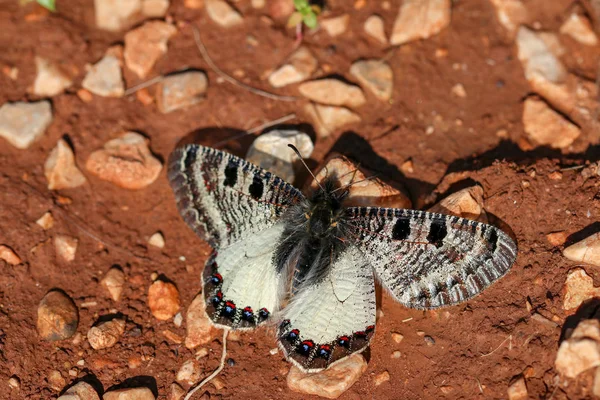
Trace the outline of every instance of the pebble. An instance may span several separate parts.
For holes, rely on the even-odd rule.
[[[124,287],[125,281],[125,275],[122,269],[118,267],[111,267],[101,281],[101,285],[106,289],[110,296],[114,301],[119,301]]]
[[[344,106],[352,108],[359,107],[364,104],[366,100],[362,90],[360,87],[348,84],[338,79],[321,79],[303,83],[298,86],[299,92],[308,99],[318,103],[336,106]]]
[[[521,0],[490,0],[495,9],[497,18],[500,23],[507,31],[510,37],[514,38],[520,25],[525,25],[529,20],[527,9]]]
[[[52,370],[48,375],[47,380],[48,378],[48,383],[51,389],[58,392],[61,391],[66,384],[66,380],[64,378],[58,370]]]
[[[575,268],[570,270],[562,290],[563,298],[563,309],[566,311],[574,311],[584,302],[589,299],[596,297],[600,297],[600,288],[594,288],[593,279],[586,272],[583,268]]]
[[[53,120],[51,104],[48,100],[29,103],[25,102],[6,103],[0,107],[0,136],[7,140],[10,144],[19,149],[27,149],[32,143],[43,135],[46,129]]]
[[[89,343],[93,349],[98,350],[112,347],[119,341],[125,330],[126,323],[125,319],[115,318],[109,321],[102,322],[97,325],[90,328],[87,334],[87,338]]]
[[[186,313],[186,328],[187,332],[185,341],[185,345],[188,349],[192,349],[198,346],[208,344],[212,339],[214,329],[205,311],[205,303],[203,294],[199,293],[193,300],[189,306]]]
[[[395,343],[401,343],[404,337],[402,334],[395,332],[394,331],[391,335],[392,339]]]
[[[198,103],[204,99],[207,87],[207,78],[205,73],[198,71],[189,71],[175,74],[166,77],[157,85],[156,96],[156,100],[159,111],[163,113],[167,113],[188,107]]]
[[[559,149],[563,149],[571,145],[581,134],[581,129],[566,119],[560,114],[552,109],[545,101],[530,97],[525,100],[523,115],[523,123],[526,136],[533,145],[548,146]]]
[[[370,36],[382,44],[387,45],[388,42],[386,36],[384,26],[384,21],[380,16],[376,15],[371,15],[366,20],[363,27],[365,32]]]
[[[367,368],[367,364],[364,358],[361,354],[355,353],[350,356],[334,364],[327,369],[316,373],[305,373],[295,366],[292,366],[287,377],[287,384],[290,389],[296,392],[309,395],[316,395],[334,400],[347,390],[357,381]]]
[[[147,17],[154,18],[158,18],[163,17],[166,15],[169,5],[169,0],[144,0],[142,6],[142,14]]]
[[[466,90],[462,84],[458,83],[452,87],[451,92],[453,95],[459,98],[466,98],[467,96]]]
[[[176,375],[176,380],[179,382],[184,382],[190,385],[192,385],[199,380],[201,372],[200,367],[196,360],[192,359],[184,362],[178,371]]]
[[[216,23],[221,26],[225,28],[229,28],[243,23],[243,19],[240,13],[231,7],[226,1],[220,0],[205,0],[205,6],[209,17]]]
[[[277,129],[261,135],[256,138],[250,147],[246,156],[247,161],[267,170],[288,182],[293,182],[295,178],[295,164],[299,164],[299,160],[295,153],[288,146],[288,144],[293,144],[304,158],[310,158],[314,148],[312,141],[309,135],[303,132],[296,130],[281,130]]]
[[[152,69],[157,60],[167,52],[167,42],[178,30],[172,25],[162,21],[151,21],[145,23],[140,27],[126,33],[124,38],[125,42],[124,57],[125,63],[129,69],[135,73],[140,78],[145,78]]]
[[[155,18],[164,17],[169,7],[169,0],[128,0],[124,2],[121,0],[94,0],[96,22],[96,26],[101,29],[115,32],[123,30],[147,17]]]
[[[13,389],[19,389],[20,387],[20,379],[16,376],[14,375],[10,377],[8,381],[8,385]]]
[[[553,232],[546,235],[546,240],[547,238],[548,242],[554,246],[560,246],[564,244],[566,242],[568,235],[565,231],[561,231],[557,232]]]
[[[160,280],[157,280],[153,282],[148,291],[148,304],[151,312],[154,317],[160,320],[167,320],[175,316],[180,307],[179,293],[176,287],[173,283]]]
[[[251,4],[252,8],[259,9],[264,8],[266,4],[266,0],[251,0]]]
[[[552,51],[548,44],[541,35],[523,26],[518,29],[517,36],[518,57],[523,65],[525,72],[525,76],[528,82],[538,78],[555,83],[558,83],[564,80],[566,76],[566,70],[564,66],[558,58]]]
[[[592,235],[564,249],[563,254],[566,258],[572,261],[590,264],[596,266],[600,266],[600,232]]]
[[[399,351],[394,351],[391,356],[391,358],[396,359],[402,358],[401,357],[401,352]]]
[[[85,103],[91,103],[93,100],[93,96],[91,92],[89,90],[85,89],[82,88],[77,90],[76,94],[79,99]]]
[[[37,330],[42,339],[49,341],[56,341],[66,339],[74,335],[76,331],[79,320],[78,311],[73,301],[66,294],[59,290],[52,290],[46,294],[39,304],[37,312]]]
[[[204,6],[204,0],[184,0],[184,5],[186,8],[197,9],[202,9]]]
[[[74,261],[78,245],[78,239],[67,235],[58,234],[54,236],[54,243],[55,251],[58,257],[67,262]]]
[[[334,37],[338,36],[344,33],[347,29],[349,25],[350,19],[350,15],[344,14],[339,16],[331,18],[323,19],[319,21],[319,25],[327,32],[329,36]]]
[[[572,13],[560,28],[560,32],[571,37],[578,42],[584,45],[590,46],[594,46],[598,44],[598,39],[592,28],[588,19],[584,16]]]
[[[427,335],[423,337],[425,342],[428,346],[432,346],[436,343],[435,342],[434,338],[428,335]]]
[[[483,190],[481,186],[476,185],[458,191],[447,196],[428,210],[430,212],[452,215],[477,221],[483,222],[487,222],[487,215],[484,208],[483,199]]]
[[[178,312],[175,316],[173,320],[174,325],[177,327],[181,327],[183,321],[183,317],[181,313],[182,312]]]
[[[165,241],[164,237],[161,232],[156,232],[149,238],[148,243],[149,245],[162,249],[165,245]]]
[[[292,54],[291,54],[283,65],[270,74],[268,80],[271,85],[276,88],[303,81],[309,78],[316,69],[318,65],[318,61],[306,47],[301,46]]]
[[[0,244],[0,259],[11,265],[17,265],[21,263],[22,261],[20,257],[15,253],[13,249],[8,246],[2,244],[1,246]]]
[[[358,80],[361,85],[373,93],[378,99],[386,102],[391,99],[393,88],[393,72],[390,66],[384,61],[376,59],[370,60],[363,60],[353,63],[350,69],[350,73]]]
[[[375,386],[379,386],[384,383],[389,381],[390,379],[390,375],[388,371],[385,371],[375,376],[373,381]]]
[[[183,343],[184,339],[182,337],[175,333],[169,330],[162,330],[162,335],[171,342],[176,344],[180,344]]]
[[[73,84],[72,80],[67,76],[55,65],[46,59],[36,56],[35,58],[35,62],[37,70],[37,74],[33,86],[33,94],[43,97],[51,97],[61,93]]]
[[[420,39],[425,39],[438,33],[449,25],[451,13],[451,0],[404,0],[394,24],[390,40],[392,45],[397,45]]]
[[[335,131],[341,128],[353,124],[358,123],[362,120],[359,115],[344,107],[329,106],[311,103],[305,106],[305,111],[312,119],[316,130],[319,135],[324,138],[328,136]]]
[[[98,62],[90,68],[82,82],[82,86],[90,92],[103,97],[122,97],[125,91],[124,86],[121,68],[121,63],[117,56],[111,54],[107,54]]]
[[[170,388],[170,392],[167,398],[167,400],[181,400],[186,393],[186,392],[179,384],[175,382],[171,384]]]
[[[50,153],[44,165],[44,173],[48,182],[48,190],[57,190],[74,188],[82,185],[86,183],[86,178],[77,167],[75,163],[74,153],[69,145],[64,139],[60,139],[55,147]]]
[[[153,156],[148,146],[148,140],[143,136],[134,132],[126,132],[119,137],[105,143],[103,148],[92,153],[86,163],[87,170],[100,178],[123,188],[134,190],[143,188],[154,182],[160,173],[162,168],[162,164],[157,158]]]
[[[555,366],[557,372],[569,378],[574,378],[581,373],[589,369],[600,365],[600,321],[596,320],[582,320],[573,331],[571,336],[561,343],[556,355]]]
[[[103,400],[156,400],[152,392],[149,388],[143,387],[138,387],[136,388],[129,388],[114,390],[104,393]]]

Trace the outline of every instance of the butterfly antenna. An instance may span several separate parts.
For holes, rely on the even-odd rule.
[[[323,188],[318,180],[309,167],[308,167],[299,151],[294,145],[290,144],[288,144],[288,148],[289,146],[296,154],[299,158],[302,163],[313,178],[321,190],[325,191],[325,189]]]

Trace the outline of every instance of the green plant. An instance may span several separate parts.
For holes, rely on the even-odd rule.
[[[41,6],[53,12],[57,11],[56,10],[55,0],[35,0]],[[34,1],[34,0],[20,0],[21,5],[23,5],[31,2]]]
[[[296,27],[302,23],[304,23],[307,27],[312,29],[316,27],[318,23],[317,18],[321,11],[320,7],[316,5],[311,5],[309,0],[294,0],[294,5],[296,10],[290,17],[288,21],[288,27]]]

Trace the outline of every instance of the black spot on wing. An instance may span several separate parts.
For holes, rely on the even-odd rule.
[[[498,238],[498,234],[496,230],[497,229],[492,229],[491,232],[489,239],[489,246],[492,253],[494,253],[497,247]]]
[[[393,228],[392,233],[392,240],[406,240],[409,236],[411,231],[410,224],[410,219],[401,217],[397,219],[397,220]]]
[[[189,146],[187,149],[185,156],[184,163],[185,170],[188,171],[190,170],[192,166],[195,162],[197,158],[198,146]]]
[[[428,242],[434,245],[438,248],[443,246],[443,241],[447,234],[447,229],[444,220],[437,219],[433,219],[430,224],[429,231],[427,238]]]
[[[237,180],[237,175],[238,163],[233,160],[230,160],[226,167],[224,172],[225,176],[224,185],[227,186],[232,187],[236,184]]]
[[[264,185],[263,181],[259,175],[255,174],[253,178],[253,181],[249,188],[250,195],[257,200],[261,198],[263,194],[264,189]]]

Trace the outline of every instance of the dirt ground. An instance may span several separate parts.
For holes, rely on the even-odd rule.
[[[551,179],[551,173],[599,159],[598,132],[584,132],[567,155],[545,147],[523,152],[516,144],[523,134],[522,101],[530,92],[513,42],[507,39],[488,0],[454,0],[451,25],[435,37],[394,48],[377,47],[362,31],[362,24],[373,12],[382,15],[389,33],[401,2],[393,1],[388,12],[376,0],[355,11],[352,1],[329,1],[331,13],[352,13],[350,31],[334,39],[322,31],[306,36],[305,43],[331,72],[346,75],[351,63],[360,58],[386,58],[395,72],[393,102],[386,105],[367,92],[368,103],[359,110],[363,122],[344,132],[317,139],[311,165],[315,166],[334,150],[355,158],[384,179],[404,182],[419,209],[474,181],[483,186],[486,210],[507,223],[518,239],[519,255],[510,273],[474,300],[433,313],[407,309],[383,295],[375,337],[367,353],[368,371],[339,399],[451,399],[504,398],[512,378],[525,372],[530,398],[575,399],[589,398],[594,373],[588,371],[575,380],[560,380],[553,367],[564,320],[561,291],[568,270],[574,265],[561,255],[562,248],[551,245],[544,235],[561,230],[570,235],[567,244],[597,230],[600,214],[599,177],[584,180],[578,169],[562,170],[560,179]],[[0,262],[0,399],[51,399],[60,394],[48,385],[48,372],[58,369],[69,383],[82,378],[104,389],[142,381],[164,400],[181,364],[194,356],[194,352],[163,337],[165,328],[185,337],[185,322],[179,329],[170,321],[160,322],[151,315],[146,302],[152,272],[163,274],[178,285],[184,310],[200,289],[200,274],[210,249],[180,220],[164,169],[157,181],[145,189],[131,192],[96,178],[82,168],[90,153],[124,130],[134,130],[149,137],[152,151],[164,162],[180,140],[196,132],[206,144],[219,140],[221,129],[245,130],[294,112],[299,116],[290,124],[311,123],[302,112],[304,101],[284,102],[262,98],[227,83],[220,83],[197,51],[190,27],[182,27],[169,43],[169,51],[153,68],[155,76],[191,66],[208,72],[209,84],[206,100],[188,109],[162,115],[153,104],[145,106],[133,96],[115,99],[96,97],[89,103],[82,102],[72,89],[53,98],[54,120],[43,138],[26,150],[18,150],[0,139],[0,243],[10,245],[25,262],[15,267]],[[0,73],[0,103],[32,99],[27,90],[35,76],[34,55],[41,55],[72,71],[80,82],[85,74],[85,65],[100,59],[109,46],[123,41],[123,33],[112,34],[94,29],[92,1],[69,0],[59,13],[26,19],[34,10],[6,0],[0,3],[0,66],[15,66],[20,70],[16,82]],[[264,23],[263,11],[251,9],[249,0],[235,2],[245,19],[243,26],[224,31],[209,20],[204,10],[185,9],[183,1],[173,0],[168,12],[174,21],[196,23],[216,64],[229,73],[241,68],[244,82],[270,91],[265,72],[279,65],[294,47],[294,32]],[[276,344],[271,332],[259,330],[228,343],[228,363],[220,377],[225,386],[218,390],[209,383],[203,398],[300,399],[307,397],[290,391],[285,383],[289,365],[281,356],[268,353]],[[98,305],[80,309],[79,333],[84,334],[100,315],[118,311],[127,316],[126,333],[115,347],[96,351],[85,340],[77,345],[68,340],[52,343],[42,341],[35,330],[38,301],[52,288],[62,288],[78,304],[95,301]],[[49,192],[42,165],[61,136],[68,135],[76,150],[76,160],[89,182],[78,189]],[[543,28],[557,31],[574,0],[533,0],[525,2]],[[109,300],[99,281],[113,264],[121,266],[129,277],[121,301]],[[76,259],[68,264],[56,258],[51,238],[60,232],[80,239]],[[200,360],[204,376],[218,366],[221,348],[218,337],[208,346],[209,356]],[[579,67],[579,75],[594,80],[598,55],[583,55],[591,59]],[[45,232],[34,222],[48,210],[57,219],[54,228]],[[148,247],[147,238],[157,231],[163,232],[167,245],[162,249]],[[529,318],[534,311],[558,322],[555,328]],[[466,99],[453,96],[450,89],[459,82],[466,88]],[[375,387],[374,376],[388,370],[391,380]],[[15,374],[21,381],[20,391],[11,390],[6,382]],[[127,88],[141,82],[131,72],[124,69]],[[231,150],[244,154],[248,139],[230,145]],[[399,167],[410,158],[415,172],[403,174]],[[146,360],[132,370],[127,361],[143,355]],[[298,95],[294,85],[276,91],[281,94]],[[567,42],[567,58],[582,49]],[[390,332],[400,332],[405,339],[397,345]],[[600,284],[600,272],[589,267],[587,271]],[[257,48],[246,43],[248,34],[258,39]],[[446,57],[436,57],[437,49],[447,49]],[[434,345],[425,342],[423,334],[433,337]],[[508,137],[500,138],[497,131],[506,129]],[[401,358],[391,358],[393,351],[401,351]],[[434,133],[426,134],[427,126],[435,126]],[[76,366],[77,377],[67,375]],[[525,307],[528,298],[534,310]]]

